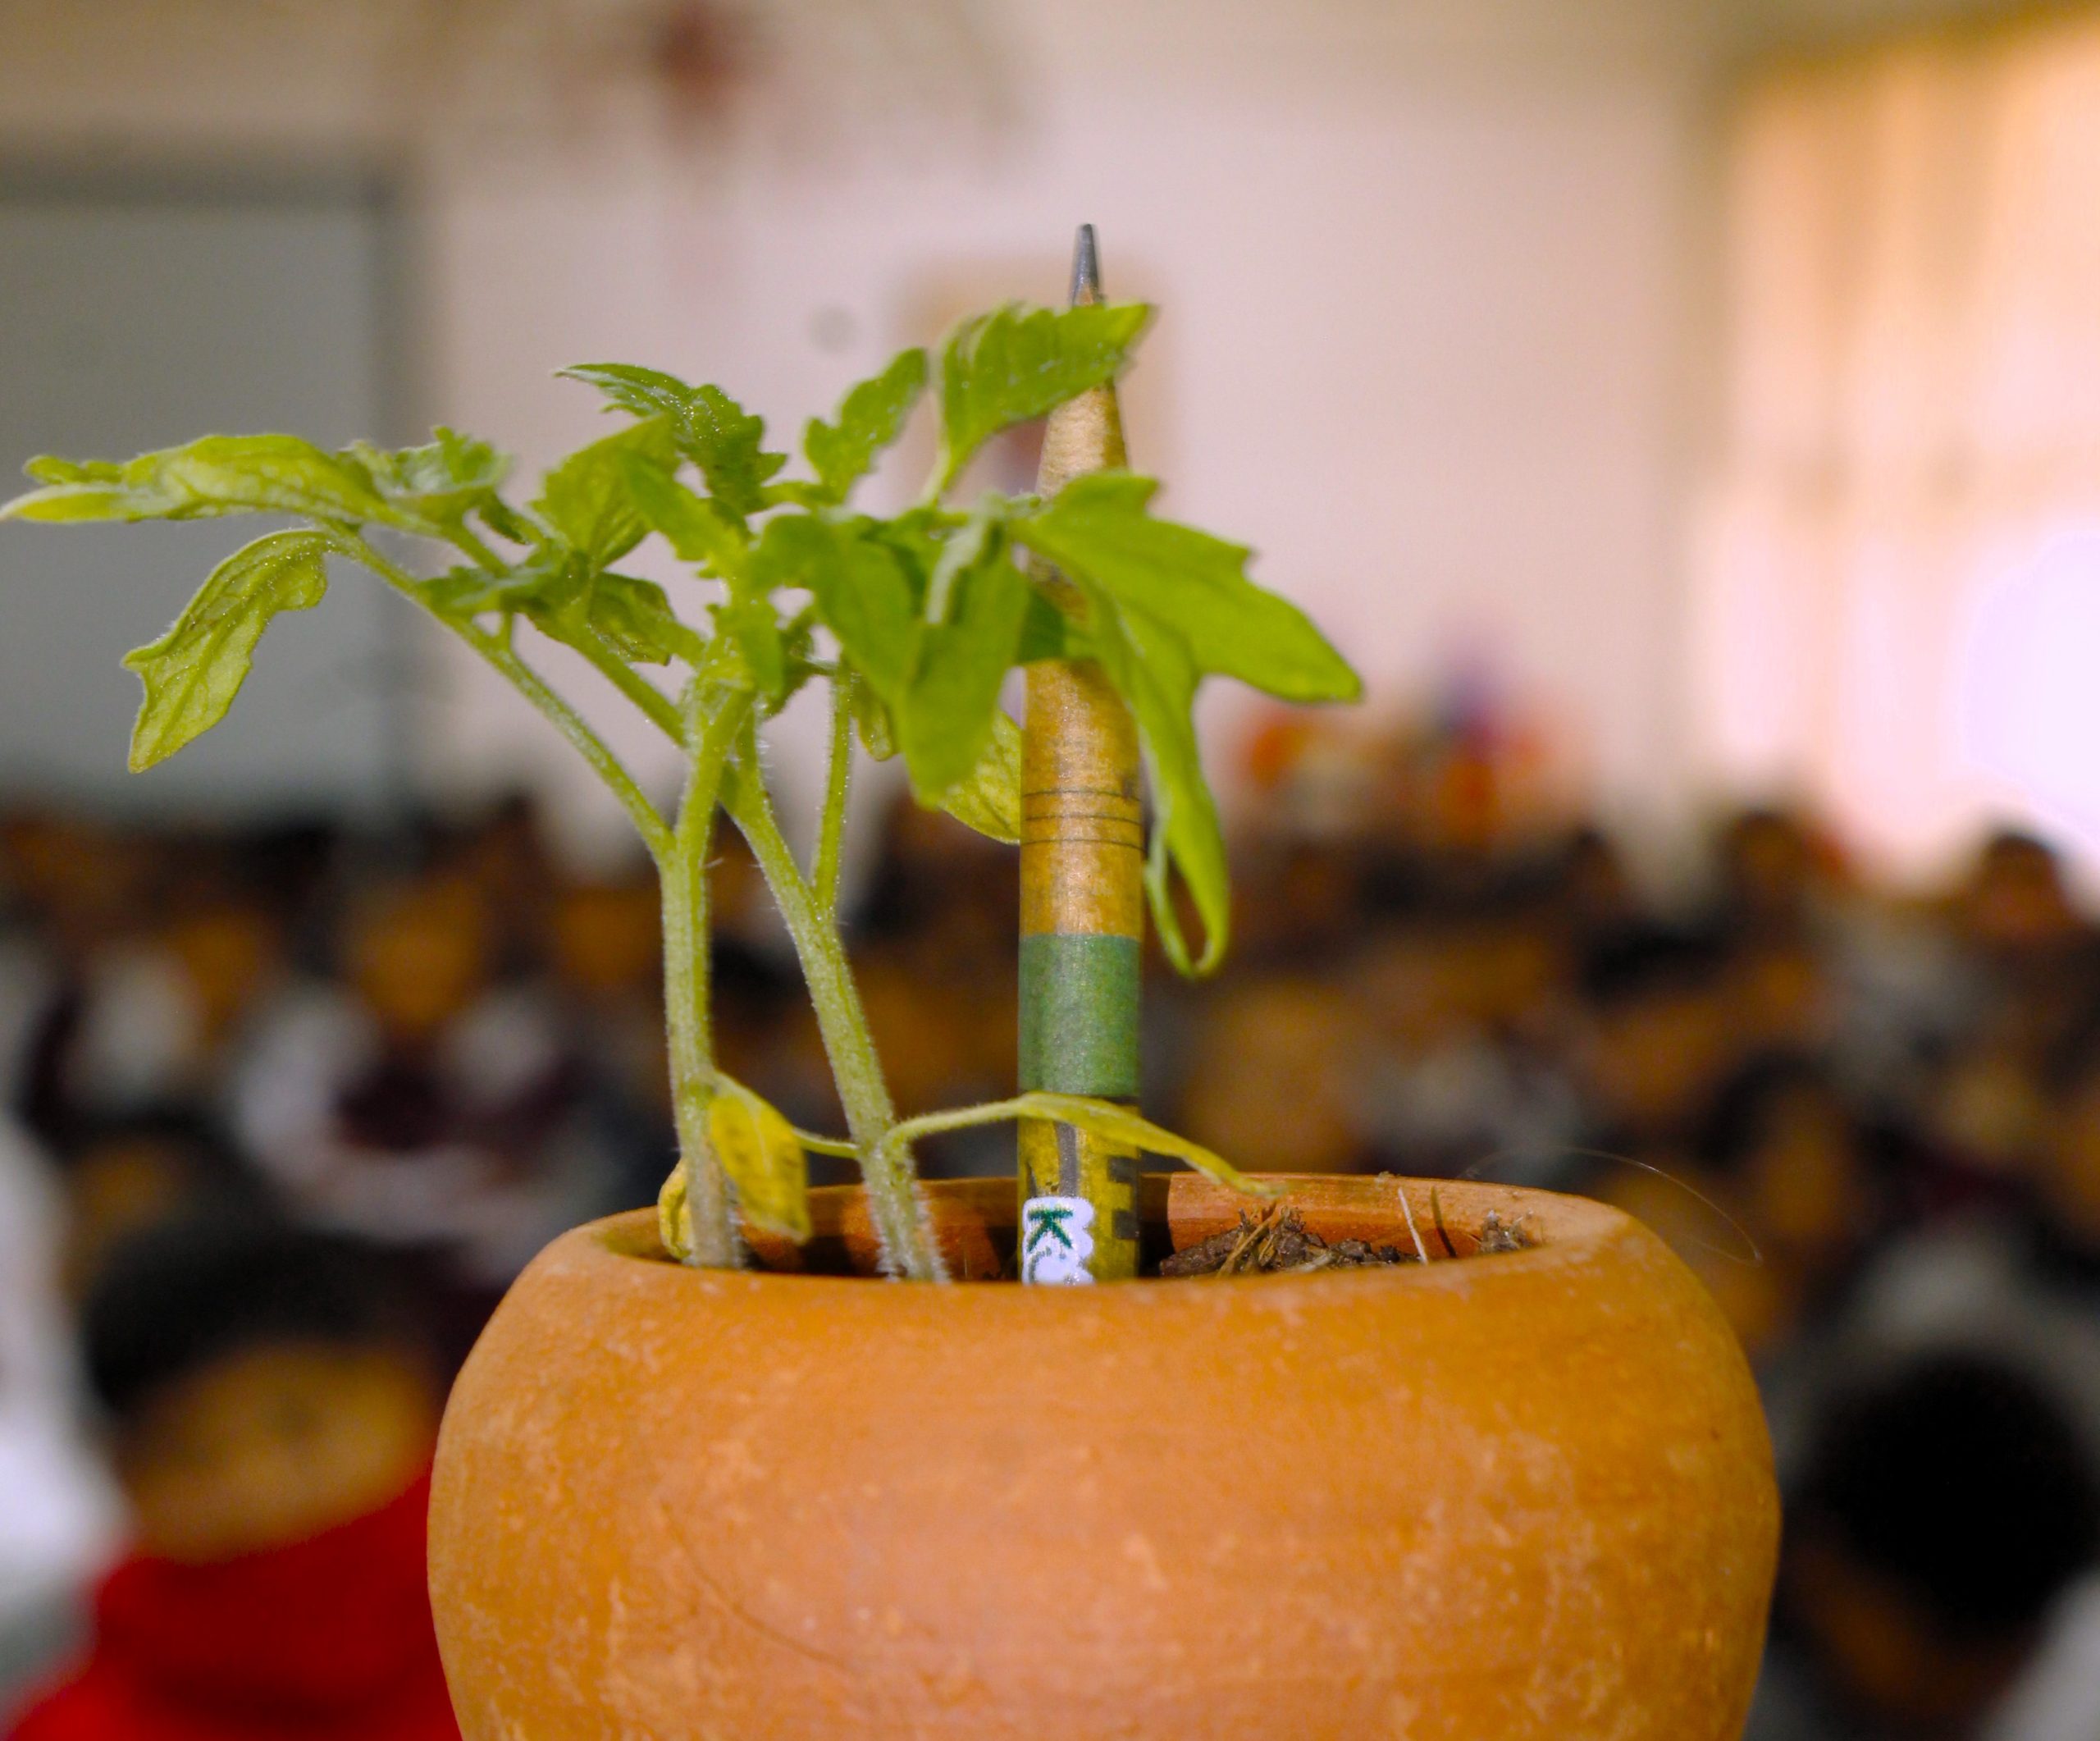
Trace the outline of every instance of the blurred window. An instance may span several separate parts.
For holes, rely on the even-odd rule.
[[[1768,73],[1747,90],[1730,135],[1727,187],[1725,444],[1699,520],[1696,615],[1704,748],[1714,770],[1737,782],[1806,788],[1883,858],[1900,867],[1937,859],[1988,817],[2029,819],[2100,854],[2100,18],[2058,16],[1994,32],[1956,32]]]
[[[37,453],[115,458],[212,433],[285,431],[331,446],[386,432],[390,216],[379,190],[358,179],[320,175],[288,181],[30,172],[0,183],[0,491],[12,495],[21,463]],[[244,517],[171,527],[9,528],[0,548],[0,788],[164,814],[254,812],[293,804],[372,806],[384,799],[406,750],[386,697],[401,671],[403,612],[370,585],[338,585],[317,609],[283,619],[227,722],[146,779],[126,779],[125,747],[139,689],[121,656],[159,634],[219,559],[279,523]]]

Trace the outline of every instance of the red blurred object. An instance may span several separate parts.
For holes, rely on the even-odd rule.
[[[10,1741],[459,1741],[429,1615],[424,1573],[427,1476],[381,1509],[302,1542],[218,1564],[189,1565],[139,1557],[118,1566],[98,1592],[94,1652],[77,1675],[30,1709]]]

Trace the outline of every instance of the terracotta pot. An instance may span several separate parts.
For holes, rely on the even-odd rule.
[[[432,1503],[431,1578],[445,1665],[467,1741],[751,1741],[751,1738],[1168,1738],[1194,1741],[1390,1736],[1416,1741],[1732,1741],[1741,1730],[1760,1651],[1778,1524],[1767,1437],[1750,1373],[1721,1317],[1691,1274],[1642,1227],[1604,1205],[1547,1194],[1465,1185],[1431,1186],[1404,1187],[1436,1263],[1372,1271],[1063,1289],[895,1286],[840,1275],[690,1272],[662,1258],[647,1214],[601,1221],[556,1241],[516,1284],[466,1366],[445,1420]],[[1284,1180],[1316,1231],[1406,1244],[1399,1181]],[[987,1181],[931,1187],[952,1262],[984,1275],[1011,1242],[1013,1186]],[[1148,1181],[1154,1236],[1183,1247],[1234,1222],[1240,1202],[1193,1175]],[[866,1268],[873,1247],[857,1190],[822,1191],[809,1267]],[[1523,1222],[1532,1250],[1470,1256],[1488,1211]]]

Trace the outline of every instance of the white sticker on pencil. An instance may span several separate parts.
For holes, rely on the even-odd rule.
[[[1093,1205],[1083,1197],[1048,1196],[1029,1199],[1023,1207],[1021,1248],[1023,1282],[1029,1284],[1057,1286],[1090,1285],[1094,1280],[1088,1266],[1095,1248],[1090,1231],[1096,1218]]]

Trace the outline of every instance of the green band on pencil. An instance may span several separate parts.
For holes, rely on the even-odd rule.
[[[1026,936],[1020,940],[1019,1076],[1020,1089],[1117,1099],[1134,1099],[1139,1090],[1139,993],[1142,946],[1135,938],[1097,934],[1049,934]]]

